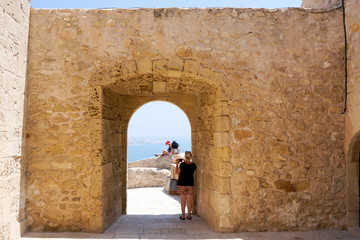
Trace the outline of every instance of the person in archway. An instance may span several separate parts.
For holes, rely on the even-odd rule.
[[[153,154],[158,157],[162,156],[175,155],[179,154],[180,150],[179,148],[179,144],[175,141],[172,142],[172,144],[169,140],[167,141],[166,141],[165,145],[169,147],[168,148],[166,151],[165,148],[162,152],[162,154]]]
[[[165,148],[162,152],[162,154],[154,154],[156,157],[165,156],[171,155],[173,151],[172,146],[171,148],[171,143],[168,139],[168,141],[166,141],[165,145],[169,147],[168,148],[166,151]]]
[[[180,196],[181,200],[181,208],[182,214],[180,217],[181,220],[185,220],[185,207],[187,204],[187,219],[190,220],[192,219],[191,214],[192,201],[192,197],[194,190],[194,173],[196,170],[196,164],[191,162],[192,154],[190,151],[186,151],[185,154],[185,158],[182,162],[182,159],[177,159],[176,162],[176,171],[179,176],[177,185],[177,192]]]

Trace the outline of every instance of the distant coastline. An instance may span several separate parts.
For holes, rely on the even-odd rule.
[[[128,146],[133,146],[149,144],[154,144],[161,143],[164,141],[162,140],[158,140],[142,138],[130,138],[132,139],[128,139]]]

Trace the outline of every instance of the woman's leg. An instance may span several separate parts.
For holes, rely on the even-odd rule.
[[[185,218],[185,209],[186,195],[182,194],[181,196],[180,194],[181,200],[181,204],[182,218]]]
[[[188,212],[188,218],[191,218],[191,214],[192,200],[192,195],[188,194],[189,195],[186,195],[187,208]]]

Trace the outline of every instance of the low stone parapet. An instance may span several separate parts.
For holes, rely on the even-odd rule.
[[[128,189],[132,188],[149,187],[163,187],[165,184],[167,177],[170,176],[170,170],[168,169],[150,168],[141,167],[137,167],[135,168],[128,168]]]
[[[162,157],[154,157],[137,161],[135,162],[128,163],[128,168],[145,167],[157,168],[162,169],[170,169],[171,159],[171,157],[169,156],[164,156]]]

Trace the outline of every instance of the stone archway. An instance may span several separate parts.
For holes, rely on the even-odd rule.
[[[142,96],[122,96],[121,99],[123,105],[129,109],[122,117],[123,127],[126,127],[126,129],[121,128],[121,132],[124,133],[125,142],[124,140],[123,143],[126,147],[122,147],[124,154],[124,158],[127,164],[127,150],[127,131],[130,120],[133,115],[139,108],[148,103],[154,101],[162,100],[173,104],[183,111],[187,117],[190,123],[191,128],[192,150],[194,156],[192,161],[197,161],[198,151],[192,144],[196,144],[193,139],[197,137],[198,113],[198,109],[193,106],[198,106],[198,101],[196,96],[192,94],[182,93],[184,94],[175,93],[173,94],[164,94],[150,96],[146,97]],[[127,209],[126,202],[126,197],[124,194],[123,199],[123,213],[127,213],[124,211]],[[195,193],[194,202],[194,208],[193,212],[196,213],[196,195]],[[125,187],[122,191],[126,191]]]
[[[93,155],[97,160],[93,160],[94,166],[91,177],[92,187],[90,193],[92,197],[101,201],[92,212],[97,224],[90,230],[100,232],[116,220],[119,215],[126,213],[127,145],[127,128],[131,117],[136,110],[147,102],[161,100],[173,103],[185,112],[190,122],[191,127],[193,159],[198,165],[196,182],[194,211],[209,223],[215,229],[221,228],[220,224],[230,213],[228,208],[230,191],[229,186],[229,179],[224,165],[218,161],[211,161],[217,158],[222,159],[229,146],[229,134],[230,126],[227,109],[227,101],[222,99],[219,83],[213,79],[216,75],[212,70],[202,67],[199,62],[192,60],[173,62],[169,59],[158,59],[154,60],[142,59],[143,60],[126,62],[109,69],[97,71],[90,80],[91,88],[89,109],[92,125],[90,136]],[[225,176],[214,179],[212,172],[216,170]],[[218,201],[222,201],[221,206],[216,206]],[[196,203],[201,202],[201,207]],[[216,191],[217,195],[212,194]]]
[[[347,159],[347,211],[348,227],[359,227],[360,222],[359,219],[359,195],[360,191],[359,186],[360,188],[359,182],[360,180],[359,175],[360,147],[360,130],[353,137],[349,147]]]

